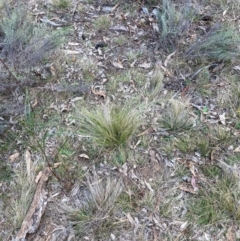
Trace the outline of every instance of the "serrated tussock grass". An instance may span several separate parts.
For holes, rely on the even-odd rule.
[[[222,61],[229,61],[237,58],[240,54],[240,39],[239,34],[236,28],[232,25],[228,26],[227,25],[215,24],[210,30],[210,31],[203,36],[202,39],[196,41],[196,43],[189,47],[185,54],[187,59],[204,59]]]
[[[96,107],[91,110],[86,109],[82,109],[78,118],[77,119],[79,123],[79,132],[92,138],[95,143],[103,147],[109,148],[113,148],[121,146],[124,146],[127,142],[133,135],[141,123],[140,118],[140,112],[135,108],[131,105],[121,106],[114,105],[109,103],[102,106]]]

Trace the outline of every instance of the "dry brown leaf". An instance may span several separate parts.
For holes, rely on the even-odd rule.
[[[25,153],[25,160],[26,164],[27,172],[28,177],[32,176],[31,175],[32,162],[31,158],[31,154],[28,148]]]
[[[148,134],[153,131],[153,128],[151,127],[145,130],[136,136],[138,137],[143,135]]]
[[[57,168],[58,167],[63,164],[61,163],[63,162],[56,162],[58,163],[54,163],[53,168]]]
[[[146,181],[144,181],[148,189],[153,193],[154,191],[149,183],[145,180]]]
[[[36,107],[38,103],[38,102],[36,98],[34,102],[31,102],[31,107],[34,108]]]
[[[127,212],[126,216],[128,220],[131,224],[132,225],[134,225],[134,221],[129,212],[128,214]]]
[[[54,77],[57,76],[56,72],[57,72],[55,67],[52,65],[50,67],[50,71],[53,77],[54,75]]]
[[[146,69],[150,68],[151,67],[151,63],[143,62],[145,63],[140,64],[139,67]]]
[[[72,50],[64,50],[64,51],[67,55],[71,55],[80,54],[81,52],[80,51]]]
[[[114,67],[121,69],[123,69],[124,68],[122,62],[118,60],[118,62],[113,61],[112,63]]]
[[[232,226],[230,226],[227,231],[226,236],[226,241],[236,241],[236,237],[235,228]]]
[[[225,65],[226,64],[222,63],[218,65],[214,68],[213,69],[212,71],[213,73],[218,71],[222,69]]]
[[[69,102],[74,103],[75,102],[83,99],[82,95],[81,97],[76,97],[70,100],[72,101]]]
[[[188,225],[188,221],[184,222],[182,225],[181,223],[180,230],[182,233],[185,229],[186,231],[186,229]]]
[[[166,60],[164,61],[164,65],[166,68],[171,58],[176,52],[175,50],[174,52],[167,56]]]
[[[119,5],[119,3],[118,3],[114,5],[112,9],[112,11],[115,11]]]
[[[191,188],[189,188],[182,184],[181,184],[177,187],[180,189],[186,192],[188,192],[193,194],[197,194],[198,193]]]
[[[190,162],[189,165],[190,170],[194,177],[195,175],[196,177],[196,170],[197,170],[193,162]]]
[[[156,163],[158,163],[158,160],[156,158],[156,153],[152,148],[149,152],[151,162]]]
[[[196,185],[196,180],[194,176],[192,176],[191,180],[191,184],[193,188],[193,189],[196,193],[198,190],[197,183]]]
[[[35,179],[35,183],[39,183],[38,182],[40,179],[42,175],[42,171],[40,171],[37,175]]]
[[[240,152],[240,146],[236,147],[238,148],[235,148],[233,152],[236,153]]]
[[[226,113],[221,114],[223,115],[219,115],[220,121],[223,125],[226,125],[225,116]]]
[[[87,159],[89,159],[89,156],[83,153],[79,155],[79,157]]]
[[[10,158],[8,158],[10,162],[14,162],[18,161],[18,159],[20,155],[20,154],[21,153],[17,152],[15,153],[10,156],[8,157]]]
[[[94,89],[94,85],[93,87],[92,85],[91,90],[94,95],[102,96],[101,97],[105,98],[106,96],[106,92],[102,90],[95,91],[97,90]]]
[[[122,25],[116,25],[118,26],[114,26],[108,29],[116,31],[121,31],[126,32],[130,30],[126,27]]]
[[[166,76],[173,77],[172,73],[166,68],[164,66],[160,66],[160,67],[164,72],[166,75]]]

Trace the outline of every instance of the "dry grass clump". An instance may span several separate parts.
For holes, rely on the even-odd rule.
[[[30,171],[27,171],[26,163],[22,162],[19,166],[14,169],[14,181],[11,182],[11,186],[9,186],[11,193],[14,193],[14,197],[5,198],[5,204],[1,207],[6,209],[4,210],[6,223],[3,223],[5,227],[8,227],[9,234],[18,230],[21,226],[22,222],[24,219],[31,203],[34,193],[36,186],[35,180],[36,169],[38,162],[30,164]]]
[[[123,187],[121,181],[109,177],[105,179],[101,178],[94,169],[92,176],[88,175],[87,178],[87,190],[83,196],[82,194],[80,202],[76,202],[75,207],[66,206],[62,206],[63,210],[65,211],[69,218],[77,236],[87,235],[88,237],[92,237],[101,238],[109,236],[112,231],[118,228],[122,225],[120,220],[118,220],[117,215],[117,211],[118,207],[116,204],[117,199],[122,192]]]
[[[104,106],[94,108],[91,110],[86,109],[82,109],[80,115],[78,119],[80,128],[80,133],[83,133],[89,137],[92,138],[95,143],[101,146],[108,148],[114,148],[120,146],[125,145],[135,132],[140,124],[139,111],[135,108],[130,105],[120,106],[109,104],[102,105]]]

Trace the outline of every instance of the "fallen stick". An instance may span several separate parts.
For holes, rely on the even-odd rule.
[[[40,179],[38,183],[34,197],[30,207],[18,233],[16,238],[15,241],[25,241],[26,239],[26,235],[29,233],[34,233],[40,224],[41,218],[46,208],[48,199],[48,192],[46,188],[46,184],[48,180],[49,177],[51,176],[52,172],[49,167],[45,167],[43,171]]]

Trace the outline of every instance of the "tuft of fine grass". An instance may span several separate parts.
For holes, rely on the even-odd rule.
[[[94,26],[96,30],[102,31],[103,30],[108,30],[106,29],[110,28],[111,24],[111,22],[110,18],[106,15],[103,15],[99,17],[94,21]]]
[[[215,24],[207,34],[203,38],[199,40],[188,49],[185,54],[187,59],[205,59],[221,61],[219,60],[228,61],[238,58],[240,54],[240,39],[239,34],[235,27],[231,25],[230,26]]]
[[[54,6],[61,9],[65,9],[69,8],[71,4],[70,0],[54,0],[53,3]]]
[[[110,104],[106,104],[100,107],[97,107],[91,110],[85,109],[81,110],[81,115],[78,119],[80,127],[80,131],[93,139],[95,143],[103,147],[109,148],[113,148],[121,146],[124,146],[127,142],[133,135],[140,124],[139,111],[131,106],[118,106]]]
[[[188,130],[193,126],[194,122],[189,109],[188,110],[188,106],[187,102],[183,102],[179,100],[173,99],[169,101],[170,103],[167,107],[165,111],[165,112],[160,120],[160,123],[163,127],[168,129],[172,131],[179,131]]]
[[[15,196],[16,197],[12,198],[10,203],[8,199],[5,201],[9,203],[6,204],[5,214],[7,215],[7,219],[8,221],[6,225],[9,227],[9,231],[15,231],[15,230],[20,228],[23,221],[29,208],[30,204],[31,204],[35,189],[36,185],[34,179],[35,179],[36,169],[38,164],[36,163],[32,164],[30,173],[27,173],[26,165],[22,162],[19,167],[15,168],[15,178],[11,185],[11,191],[13,191]]]
[[[71,207],[63,206],[63,210],[67,213],[75,230],[76,235],[82,236],[83,235],[88,235],[98,238],[102,238],[109,235],[111,232],[119,227],[118,222],[115,215],[118,207],[116,203],[119,196],[122,192],[122,185],[121,181],[109,177],[105,179],[101,178],[94,169],[92,176],[88,175],[87,178],[87,187],[88,191],[86,191],[85,196],[81,198],[81,204],[76,205],[75,207]],[[85,199],[83,204],[83,200]]]

